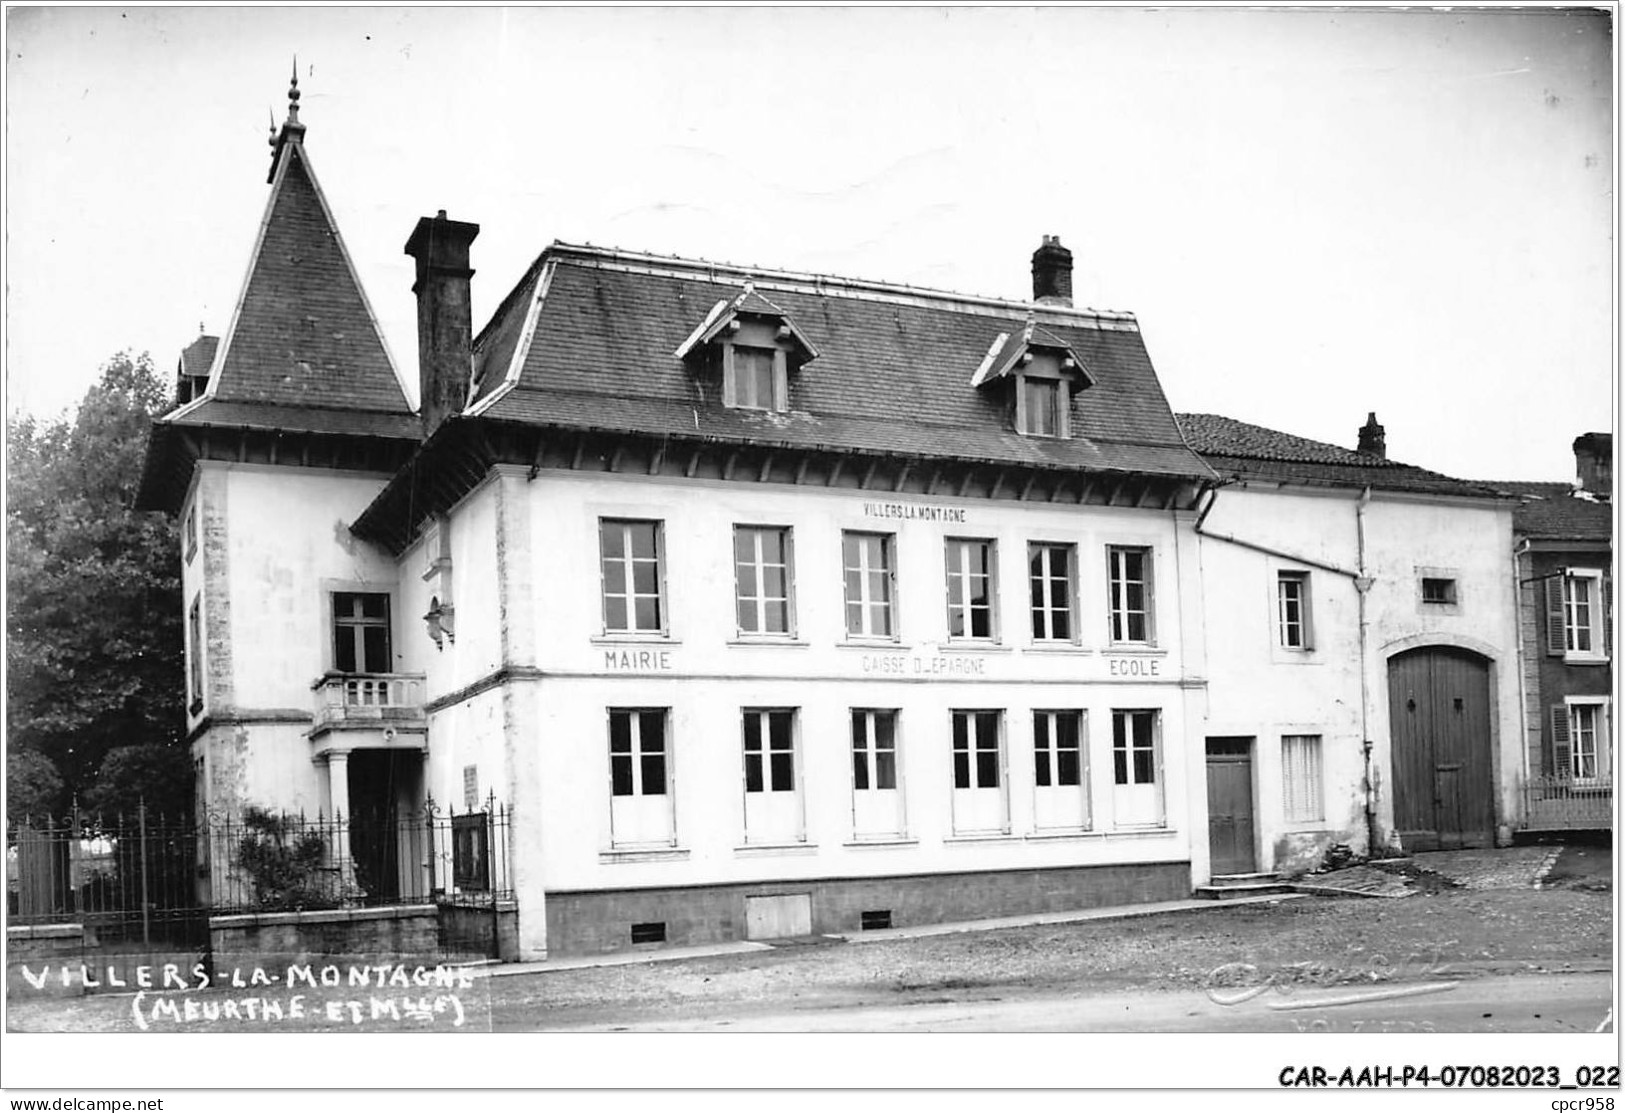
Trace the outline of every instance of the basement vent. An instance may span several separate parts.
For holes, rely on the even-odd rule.
[[[634,923],[631,927],[631,940],[632,944],[647,943],[661,943],[666,941],[666,922]]]
[[[888,929],[892,927],[892,915],[891,910],[868,910],[860,912],[861,922],[861,929],[866,931],[873,930]]]

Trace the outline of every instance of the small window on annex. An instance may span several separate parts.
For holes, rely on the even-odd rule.
[[[1453,605],[1457,603],[1457,587],[1455,579],[1442,577],[1423,577],[1421,581],[1421,599],[1424,604],[1439,605]]]
[[[387,593],[359,592],[334,592],[333,597],[333,667],[337,672],[382,674],[391,672],[389,597]]]

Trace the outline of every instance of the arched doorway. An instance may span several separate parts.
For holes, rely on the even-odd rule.
[[[1392,656],[1388,668],[1394,827],[1407,851],[1494,846],[1494,819],[1488,659],[1467,650],[1447,647],[1423,647]]]

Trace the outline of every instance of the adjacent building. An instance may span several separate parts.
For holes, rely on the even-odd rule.
[[[1571,482],[1493,484],[1521,498],[1514,514],[1518,630],[1523,654],[1524,740],[1520,772],[1525,787],[1520,827],[1533,832],[1579,828],[1606,829],[1613,826],[1612,687],[1613,618],[1612,603],[1612,434],[1588,432],[1573,441],[1577,479]]]

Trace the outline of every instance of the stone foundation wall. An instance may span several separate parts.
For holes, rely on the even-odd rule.
[[[1180,861],[987,872],[792,881],[608,891],[549,892],[546,897],[548,953],[551,957],[632,949],[631,930],[633,924],[664,923],[666,945],[690,945],[746,939],[746,897],[809,894],[814,934],[860,931],[863,912],[890,912],[890,926],[899,927],[1031,913],[1063,911],[1187,898],[1191,891],[1190,863]]]

